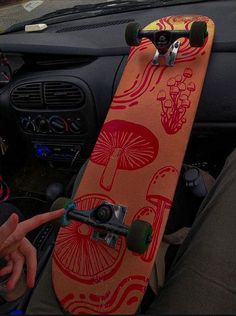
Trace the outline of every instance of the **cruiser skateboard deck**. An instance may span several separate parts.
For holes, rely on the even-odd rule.
[[[126,31],[126,42],[132,46],[124,72],[87,166],[73,203],[66,206],[67,213],[63,223],[68,225],[60,229],[54,251],[52,268],[54,289],[59,302],[64,310],[72,314],[134,314],[137,310],[145,292],[168,217],[200,96],[208,64],[214,33],[214,22],[207,17],[191,15],[187,16],[171,16],[154,21],[143,29],[136,23],[129,24]]]

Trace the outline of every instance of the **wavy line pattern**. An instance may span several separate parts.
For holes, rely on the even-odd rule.
[[[115,313],[119,309],[121,305],[130,305],[136,303],[140,294],[143,295],[146,289],[147,284],[148,280],[145,277],[136,275],[130,275],[122,280],[118,285],[114,292],[113,292],[108,295],[97,297],[98,302],[90,302],[83,300],[76,300],[72,299],[65,304],[64,307],[66,310],[74,314],[86,314],[90,313],[103,314],[110,314]],[[69,295],[72,297],[72,294]]]
[[[167,67],[161,67],[152,65],[151,60],[146,60],[145,65],[142,66],[143,68],[142,74],[138,73],[134,78],[135,78],[130,87],[121,92],[121,91],[116,95],[114,97],[111,107],[111,109],[118,110],[124,110],[134,106],[138,106],[142,97],[147,94],[151,93],[160,81]],[[185,38],[181,40],[181,45],[176,59],[176,63],[178,63],[194,61],[196,57],[202,52],[204,52],[208,39],[206,39],[204,47],[197,48],[191,47],[188,40]],[[140,46],[132,48],[128,60],[130,63],[131,59],[140,58],[142,51],[153,45],[148,39],[143,39],[143,40]],[[160,30],[174,30],[173,18],[171,17],[158,20],[157,25]],[[190,25],[193,21],[197,21],[200,19],[198,17],[194,18],[183,17],[179,16],[177,21],[182,21],[186,30],[189,30]],[[135,67],[131,70],[135,72]],[[155,48],[153,52],[154,55]]]

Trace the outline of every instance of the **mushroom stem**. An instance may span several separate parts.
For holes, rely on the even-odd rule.
[[[166,210],[167,206],[165,202],[164,201],[160,201],[160,204],[157,206],[156,213],[154,220],[152,224],[153,230],[152,241],[149,248],[148,248],[147,252],[146,252],[142,255],[142,259],[147,262],[153,261],[152,260],[154,256],[157,247],[158,239],[160,236],[160,232],[163,220],[164,212]]]
[[[105,168],[101,177],[100,184],[103,189],[107,191],[110,191],[112,187],[114,180],[118,167],[119,161],[122,151],[122,149],[120,148],[115,148],[109,159],[109,160]]]

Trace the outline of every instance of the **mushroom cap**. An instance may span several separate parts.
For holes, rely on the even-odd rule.
[[[172,107],[172,103],[170,99],[166,100],[164,103],[164,107],[167,108],[171,108]]]
[[[62,228],[58,236],[54,254],[54,259],[60,269],[70,278],[85,284],[95,284],[98,277],[102,280],[110,278],[114,273],[122,260],[126,247],[125,241],[121,238],[119,238],[116,249],[112,248],[105,244],[92,239],[91,238],[95,229],[84,223],[77,221],[72,221],[70,225],[64,228]],[[116,202],[104,195],[94,193],[82,196],[75,200],[78,209],[85,210],[97,207],[99,205],[104,201],[108,201],[114,204]]]
[[[188,100],[183,100],[181,104],[181,106],[188,108],[190,107],[191,102]]]
[[[164,90],[160,90],[157,96],[157,100],[158,100],[162,101],[166,99],[166,92]]]
[[[97,164],[106,166],[115,149],[120,149],[120,156],[115,158],[118,159],[118,169],[129,170],[133,170],[141,168],[151,163],[157,156],[159,148],[159,143],[155,135],[147,128],[141,125],[122,120],[113,120],[104,124],[97,141],[91,156],[91,161]]]
[[[173,190],[169,190],[169,188],[174,187],[172,186],[176,184],[178,178],[178,174],[179,174],[176,168],[172,166],[167,166],[158,170],[153,177],[149,185],[146,197],[147,201],[148,201],[154,205],[158,206],[162,201],[171,207],[173,195]]]
[[[167,83],[168,86],[172,86],[175,85],[176,81],[175,82],[175,77],[174,79],[173,77],[169,79]]]
[[[186,86],[185,83],[180,83],[179,86],[178,86],[181,91],[182,91],[186,90]]]
[[[190,82],[187,87],[187,90],[191,91],[195,91],[196,87],[194,83],[192,82]]]
[[[191,78],[192,76],[192,72],[191,68],[186,68],[184,71],[183,76],[186,78]]]
[[[171,86],[170,91],[171,94],[178,94],[180,90],[179,89],[179,88],[175,86]]]
[[[177,83],[178,82],[181,82],[182,80],[182,76],[180,75],[176,75],[175,79]]]
[[[185,94],[181,94],[179,98],[179,99],[183,101],[188,99],[188,96]]]

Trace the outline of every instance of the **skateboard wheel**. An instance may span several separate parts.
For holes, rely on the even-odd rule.
[[[152,228],[151,224],[145,221],[139,220],[135,220],[131,225],[128,232],[127,239],[127,248],[131,251],[133,251],[141,254],[145,252],[147,249],[151,240],[152,230]]]
[[[70,225],[71,223],[72,222],[68,219],[67,212],[65,212],[65,214],[57,220],[57,224],[62,227],[65,227]]]
[[[53,211],[58,210],[64,208],[66,207],[64,206],[66,206],[68,202],[74,202],[70,199],[65,197],[61,197],[57,199],[53,202],[53,203],[50,209],[50,211]]]
[[[130,46],[139,46],[141,42],[141,38],[139,36],[139,32],[141,31],[141,27],[140,24],[133,22],[131,23],[129,23],[126,28],[125,35],[126,43]]]
[[[74,205],[74,203],[71,199],[62,197],[61,197],[56,200],[55,200],[50,209],[52,211],[53,211],[64,208],[65,210],[69,209],[72,204]],[[61,217],[60,218],[55,220],[54,223],[57,225],[64,227],[70,225],[70,221],[67,216],[67,212],[65,212],[65,214]]]
[[[189,36],[190,46],[193,47],[201,47],[204,45],[205,39],[207,35],[207,26],[206,22],[200,21],[195,21],[197,22],[193,22],[193,23],[190,30]]]

